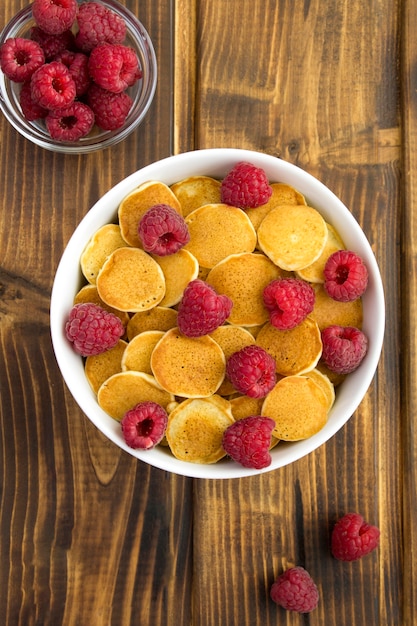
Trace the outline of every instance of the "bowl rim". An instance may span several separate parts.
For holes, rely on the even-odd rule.
[[[352,416],[362,401],[376,372],[382,348],[385,326],[385,306],[383,284],[373,251],[364,233],[352,213],[332,191],[312,175],[298,166],[273,156],[251,150],[236,148],[212,148],[191,151],[168,157],[147,165],[126,177],[109,190],[90,208],[73,233],[64,251],[56,271],[51,294],[50,319],[52,341],[56,359],[66,384],[77,403],[88,418],[115,444],[133,456],[157,468],[180,475],[196,478],[222,479],[239,478],[272,471],[296,461],[312,452],[336,434]],[[337,214],[332,214],[333,219],[329,221],[338,229],[338,224],[350,225],[349,236],[344,232],[342,236],[347,247],[353,247],[364,259],[368,267],[370,278],[367,291],[363,297],[364,305],[364,331],[371,336],[368,352],[361,366],[344,381],[336,393],[336,399],[326,424],[317,434],[305,440],[280,444],[271,451],[272,461],[270,466],[261,470],[246,469],[229,460],[210,465],[196,464],[175,459],[169,451],[154,449],[150,451],[136,451],[127,446],[121,436],[119,423],[105,413],[99,406],[86,378],[80,396],[77,369],[82,361],[65,339],[63,323],[72,305],[71,300],[76,292],[75,282],[81,287],[82,279],[81,270],[74,263],[94,231],[100,226],[116,218],[118,205],[123,197],[140,184],[148,180],[161,180],[169,185],[190,175],[207,175],[220,178],[238,161],[249,161],[264,169],[270,180],[278,180],[293,186],[306,196],[307,200],[328,218],[330,209],[337,208]],[[73,285],[69,292],[63,293],[62,284]],[[337,419],[331,419],[337,411]]]
[[[20,106],[18,102],[16,93],[20,89],[20,85],[11,81],[0,70],[0,109],[7,120],[18,133],[36,145],[49,151],[66,154],[85,154],[108,148],[118,144],[134,131],[143,121],[153,101],[157,85],[158,73],[158,67],[156,55],[151,38],[145,27],[135,14],[116,0],[99,0],[103,4],[107,5],[126,21],[127,35],[140,51],[139,57],[143,72],[143,76],[136,85],[128,90],[133,100],[132,107],[124,124],[121,128],[111,131],[102,131],[103,134],[94,135],[83,138],[75,142],[62,141],[58,142],[49,137],[46,131],[35,123],[27,121],[20,112]],[[26,24],[32,20],[32,6],[31,4],[18,11],[4,27],[0,33],[0,46],[7,38],[16,36]],[[76,0],[80,5],[83,0]],[[141,89],[136,90],[137,84]]]

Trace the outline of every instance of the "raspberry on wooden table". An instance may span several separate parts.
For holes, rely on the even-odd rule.
[[[4,42],[0,48],[0,66],[2,71],[10,80],[20,83],[30,80],[35,71],[43,65],[45,61],[44,53],[41,47],[37,42],[22,38],[9,38]]]
[[[164,204],[159,204],[150,208],[143,216],[140,221],[138,229],[138,236],[141,241],[145,251],[160,256],[167,256],[175,253],[188,243],[190,239],[189,231],[186,223],[183,217],[174,209],[168,205]]]
[[[93,83],[90,86],[87,93],[87,103],[92,109],[95,115],[97,125],[104,130],[115,130],[121,127],[125,122],[133,103],[131,97],[125,92],[117,94],[104,89]]]
[[[263,301],[270,314],[270,320],[272,325],[279,329],[284,330],[292,329],[302,322],[313,310],[315,301],[315,293],[311,285],[301,279],[293,278],[283,278],[274,280],[266,286],[263,292]]]
[[[163,437],[167,426],[168,418],[167,414],[164,408],[157,403],[150,401],[145,401],[138,404],[127,412],[121,420],[121,428],[126,444],[135,449],[150,449],[159,444]]]
[[[119,44],[111,44],[105,43],[97,46],[91,51],[88,66],[90,75],[96,84],[109,91],[116,93],[121,93],[136,82],[142,75],[136,53],[132,48]]]
[[[226,295],[219,295],[210,285],[199,279],[190,282],[185,289],[180,303],[178,309],[178,316],[177,321],[180,332],[189,337],[198,337],[209,334],[225,322],[230,314],[232,306],[232,302]]]
[[[250,163],[244,162],[240,162],[234,166],[222,181],[221,186],[221,200],[223,203],[244,209],[251,208],[255,208],[264,204],[268,201],[272,194],[272,190],[264,170]]]
[[[69,314],[68,320],[65,325],[65,334],[67,338],[73,345],[74,350],[82,356],[89,356],[103,353],[116,345],[125,331],[124,327],[120,319],[115,315],[105,310],[98,305],[91,303],[83,303],[74,305]]]
[[[78,4],[76,0],[33,0],[32,9],[33,17],[36,23],[41,29],[47,33],[57,35],[71,28],[77,15],[78,9]]]
[[[329,296],[335,300],[342,302],[347,302],[355,300],[363,295],[366,290],[368,282],[368,271],[366,266],[361,257],[349,250],[339,250],[330,255],[326,263],[324,269],[324,287]]]
[[[267,353],[262,347],[255,345],[249,345],[234,353],[228,358],[226,366],[226,374],[237,391],[250,397],[256,398],[260,398],[264,397],[272,390],[276,383],[276,363],[272,356]]]
[[[93,111],[84,103],[76,101],[66,108],[50,111],[45,119],[46,125],[51,138],[60,141],[76,141],[88,135],[94,124],[95,119]]]
[[[271,463],[271,457],[269,451],[271,443],[271,435],[276,423],[271,419],[267,417],[254,415],[238,420],[226,429],[223,435],[222,442],[223,448],[230,457],[236,462],[247,468],[260,469],[268,467]]]
[[[310,575],[302,566],[297,566],[288,569],[278,577],[271,587],[270,594],[273,601],[285,609],[301,613],[308,613],[312,611],[317,607],[319,600],[319,595],[317,587]]]
[[[321,332],[321,337],[323,346],[322,351],[322,358],[329,369],[339,374],[348,374],[356,370],[367,353],[368,345],[368,340],[366,335],[359,329],[352,327],[346,327],[335,325],[324,328]]]
[[[68,69],[64,64],[57,61],[53,61],[42,66],[33,74],[31,81],[32,99],[43,107],[51,110],[66,107],[74,101],[76,94],[76,87],[74,82]]]
[[[101,43],[122,43],[125,38],[127,30],[125,20],[112,10],[97,2],[91,1],[80,5],[77,18],[78,28],[79,30],[76,36],[76,44],[79,49],[88,52]]]
[[[352,561],[357,560],[368,554],[377,548],[379,544],[380,535],[380,531],[377,527],[367,523],[360,514],[354,513],[348,513],[338,520],[333,529],[331,539],[331,550],[334,557],[339,560],[346,561]]]

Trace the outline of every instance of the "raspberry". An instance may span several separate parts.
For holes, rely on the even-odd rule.
[[[46,33],[41,29],[36,26],[31,28],[30,35],[31,39],[39,44],[44,51],[45,59],[48,61],[52,60],[57,55],[65,50],[68,50],[74,48],[75,37],[71,30],[67,30],[62,33],[57,35],[53,35]]]
[[[76,0],[34,0],[32,6],[33,17],[36,23],[41,29],[47,33],[55,35],[60,34],[72,27],[76,17],[78,9],[78,5]]]
[[[95,47],[90,53],[89,62],[89,73],[94,82],[106,90],[116,93],[120,93],[132,85],[141,77],[141,73],[137,56],[133,49],[120,44],[109,44],[105,43]]]
[[[74,81],[76,89],[76,97],[79,97],[83,95],[87,92],[91,82],[88,67],[88,57],[83,53],[64,50],[56,56],[54,60],[61,62],[69,69],[70,74]]]
[[[250,163],[244,162],[240,162],[229,172],[223,180],[221,186],[221,202],[244,209],[257,207],[267,203],[272,194],[272,189],[269,184],[268,179],[264,171]]]
[[[151,449],[161,441],[164,435],[166,429],[168,418],[166,411],[161,405],[151,401],[145,401],[138,404],[126,413],[121,421],[122,432],[127,445],[136,449]]]
[[[45,108],[52,110],[66,107],[74,101],[76,94],[76,87],[68,69],[64,64],[57,61],[53,61],[44,65],[37,70],[33,75],[31,79],[31,87],[33,100]]]
[[[8,38],[2,45],[0,49],[0,66],[2,71],[10,80],[20,83],[29,80],[35,71],[43,65],[45,61],[44,53],[40,45],[33,41],[23,38]]]
[[[292,329],[302,322],[309,314],[313,310],[315,301],[315,293],[312,287],[306,282],[302,280],[294,278],[283,278],[274,280],[266,286],[263,292],[263,300],[266,307],[270,313],[270,320],[272,325],[279,329],[283,330]]]
[[[31,86],[30,81],[23,83],[20,93],[19,100],[23,115],[28,121],[32,121],[45,118],[48,114],[48,110],[38,104],[33,100],[31,92]]]
[[[367,523],[360,514],[354,513],[348,513],[338,520],[334,527],[331,537],[331,550],[334,557],[339,560],[346,561],[352,561],[357,560],[373,551],[379,544],[380,531],[377,527]]]
[[[51,138],[60,141],[75,141],[88,135],[92,128],[95,120],[93,111],[87,105],[77,101],[65,108],[52,111],[49,112],[45,120],[46,125]]]
[[[237,391],[250,397],[257,398],[265,397],[273,388],[276,382],[276,367],[275,360],[262,347],[255,345],[249,345],[234,353],[228,358],[226,366],[226,374]]]
[[[74,350],[82,356],[87,356],[99,354],[108,350],[115,346],[125,331],[124,327],[120,319],[113,314],[105,310],[100,306],[90,303],[84,303],[80,304],[76,304],[71,310],[65,326],[65,333],[68,340],[73,343]]]
[[[124,92],[116,94],[102,88],[92,83],[87,93],[87,102],[92,109],[95,115],[97,125],[104,130],[115,130],[121,127],[125,122],[133,103],[129,95]]]
[[[143,216],[139,224],[138,231],[138,235],[143,245],[145,251],[161,256],[171,255],[175,253],[187,243],[190,239],[188,228],[183,217],[170,206],[163,204],[158,204],[149,209]]]
[[[271,436],[275,423],[271,418],[260,416],[249,416],[235,422],[225,430],[222,440],[222,445],[227,454],[236,462],[245,467],[256,469],[262,469],[268,467],[271,462],[271,457],[269,451],[271,443]]]
[[[96,2],[86,2],[79,7],[77,19],[79,31],[75,38],[78,49],[88,52],[101,43],[122,43],[126,35],[126,24],[123,18],[113,11]]]
[[[198,337],[211,333],[218,327],[223,324],[229,315],[232,307],[232,302],[226,295],[218,295],[216,291],[209,285],[201,280],[197,279],[190,282],[184,291],[183,296],[178,308],[178,317],[177,321],[179,329],[183,334],[189,337]]]
[[[308,613],[312,611],[317,607],[319,600],[319,595],[317,587],[310,575],[302,566],[296,566],[287,570],[277,578],[271,587],[270,594],[272,600],[286,610],[294,611],[300,613]]]
[[[330,255],[324,267],[324,287],[329,296],[335,300],[342,302],[347,302],[355,300],[363,295],[367,287],[368,279],[368,272],[366,266],[363,261],[358,255],[351,251],[345,250],[339,250]]]
[[[360,364],[366,354],[368,346],[368,340],[365,334],[357,328],[333,325],[322,329],[321,336],[323,346],[322,351],[322,359],[330,370],[339,374],[348,374],[354,371]]]

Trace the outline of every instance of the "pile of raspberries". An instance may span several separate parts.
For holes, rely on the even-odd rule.
[[[75,142],[89,134],[94,125],[105,131],[112,131],[122,127],[134,102],[126,91],[142,77],[142,71],[135,51],[124,43],[127,31],[125,20],[114,11],[97,2],[89,1],[80,4],[75,0],[33,0],[32,13],[36,25],[31,28],[29,38],[18,37],[7,39],[0,48],[0,68],[11,81],[21,84],[20,103],[23,115],[28,121],[43,120],[52,140]]]

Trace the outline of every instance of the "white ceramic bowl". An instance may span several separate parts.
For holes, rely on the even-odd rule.
[[[56,273],[51,300],[51,328],[53,344],[58,364],[68,388],[87,417],[113,442],[132,455],[151,465],[177,474],[201,478],[225,479],[253,475],[257,470],[247,469],[230,460],[225,459],[213,465],[194,464],[175,459],[165,447],[160,446],[148,451],[135,451],[124,444],[119,423],[110,417],[100,408],[85,376],[82,359],[75,353],[64,335],[64,325],[73,303],[74,296],[84,282],[79,265],[80,255],[91,236],[100,226],[117,219],[117,208],[123,197],[141,183],[151,179],[162,181],[168,185],[192,175],[208,175],[221,178],[239,161],[247,160],[264,169],[271,181],[288,183],[304,194],[309,204],[318,209],[326,220],[340,232],[348,248],[354,250],[365,260],[369,273],[369,286],[363,298],[364,316],[363,330],[369,337],[369,350],[363,362],[337,389],[336,399],[327,423],[320,432],[306,440],[279,445],[271,451],[272,463],[264,472],[279,468],[297,460],[314,450],[334,435],[350,418],[362,400],[375,374],[383,341],[385,318],[384,296],[381,278],[375,258],[366,237],[355,219],[343,203],[319,181],[298,167],[268,155],[240,149],[209,149],[180,154],[149,165],[126,178],[104,195],[89,211],[76,229],[65,250]]]
[[[93,152],[113,146],[123,140],[129,135],[140,125],[149,109],[153,99],[157,82],[157,63],[154,49],[149,35],[142,24],[134,14],[116,0],[100,0],[101,3],[124,19],[127,27],[127,32],[124,44],[134,49],[138,58],[142,73],[142,78],[129,88],[127,92],[133,100],[133,104],[123,125],[118,129],[111,131],[101,130],[95,126],[88,136],[74,142],[56,141],[51,138],[43,120],[28,121],[22,113],[19,101],[21,85],[10,81],[0,70],[0,108],[8,121],[22,136],[39,146],[51,151],[69,154],[81,154]],[[35,22],[32,16],[32,5],[30,4],[14,16],[10,22],[6,25],[0,34],[0,45],[10,38],[19,37],[29,37],[31,27],[35,26]]]

